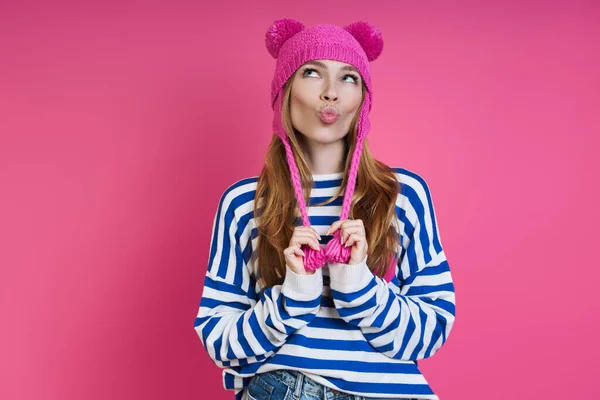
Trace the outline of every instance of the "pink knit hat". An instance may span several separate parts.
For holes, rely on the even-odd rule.
[[[351,164],[340,220],[344,220],[348,218],[357,176],[363,141],[370,130],[370,122],[368,117],[372,103],[372,92],[369,62],[378,58],[384,48],[381,32],[374,26],[362,20],[343,27],[330,24],[322,24],[307,28],[297,20],[284,18],[275,21],[266,31],[266,46],[269,52],[277,61],[271,91],[271,99],[274,112],[273,127],[274,133],[281,137],[286,150],[286,155],[296,196],[304,226],[310,226],[302,189],[300,177],[287,134],[283,126],[282,117],[283,86],[299,67],[308,61],[322,59],[335,60],[349,64],[357,68],[366,87],[365,96],[357,123],[357,141]],[[302,248],[305,254],[304,261],[305,269],[311,271],[321,268],[328,262],[337,263],[348,263],[352,248],[343,246],[340,242],[340,230],[338,229],[323,251],[317,251],[306,245]],[[388,269],[385,279],[390,282],[395,272],[393,266]]]

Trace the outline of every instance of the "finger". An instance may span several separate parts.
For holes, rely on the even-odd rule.
[[[348,238],[348,239],[346,243],[346,247],[348,247],[352,246],[360,240],[357,239],[359,239],[357,234],[351,234]]]
[[[353,233],[357,231],[357,228],[355,227],[351,227],[344,225],[341,227],[340,238],[340,239],[342,242],[343,243],[351,233]]]
[[[313,240],[317,242],[318,244],[319,240],[321,240],[319,235],[314,232],[315,231],[309,230],[311,231],[303,231],[295,232],[292,237],[292,240],[300,240],[302,244],[306,244],[308,240]]]
[[[363,220],[357,219],[359,220],[339,220],[335,222],[334,223],[328,232],[334,232],[337,228],[341,228],[342,232],[346,229],[353,227],[362,227],[364,228],[362,221]],[[340,236],[342,235],[340,232]]]
[[[315,229],[307,226],[306,229],[301,229],[293,232],[292,236],[297,235],[305,237],[311,237],[318,240],[321,240],[321,235],[319,235]]]
[[[313,234],[314,236],[320,240],[321,238],[321,237],[314,227],[310,226],[304,226],[296,228],[300,232]]]
[[[357,230],[364,230],[364,226],[362,225],[362,221],[358,220],[360,222],[356,223],[353,221],[346,220],[342,222],[341,226],[342,232],[340,236],[342,235],[344,231],[349,231],[353,232]]]
[[[363,221],[360,219],[348,219],[344,221],[347,224],[351,226],[361,226],[363,225]]]
[[[301,245],[306,244],[313,248],[313,249],[318,250],[321,248],[319,241],[313,234],[309,233],[308,234],[301,236],[297,236],[294,238],[292,238],[291,243],[298,243]]]
[[[339,228],[340,224],[344,221],[339,220],[337,221],[336,221],[331,225],[326,234],[327,235],[331,234],[336,231]]]
[[[339,221],[335,221],[331,226],[328,231],[328,234],[334,234],[336,231],[344,226],[345,221],[337,220]]]
[[[295,254],[301,256],[305,256],[305,254],[304,252],[299,245],[296,245],[294,248],[294,250]]]
[[[349,235],[345,242],[344,241],[344,246],[347,247],[348,247],[352,246],[353,242],[352,239],[352,235]]]
[[[343,245],[344,244],[350,235],[354,233],[361,234],[363,233],[363,229],[360,228],[362,227],[353,227],[347,228],[349,227],[344,227],[341,234],[340,235],[340,241]]]
[[[363,241],[363,236],[359,234],[354,234],[350,235],[347,242],[346,243],[346,247],[348,247],[354,245],[355,243],[359,243]]]
[[[289,258],[292,258],[294,255],[294,248],[288,248],[284,251],[284,255]]]
[[[300,255],[304,256],[305,255],[301,248],[301,244],[299,243],[292,243],[284,252],[284,254],[288,257],[300,256]]]
[[[317,231],[312,226],[311,228],[312,230],[318,239],[321,240],[321,237]]]
[[[304,237],[300,237],[293,242],[302,245],[308,245],[315,250],[319,251],[321,248],[318,240],[311,236],[302,236]]]

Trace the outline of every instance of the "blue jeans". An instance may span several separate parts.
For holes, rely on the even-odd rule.
[[[246,389],[246,395],[248,400],[383,400],[384,398],[365,397],[335,390],[321,384],[294,370],[275,370],[264,373],[256,374],[252,379]],[[405,399],[408,400],[417,400],[415,399]]]

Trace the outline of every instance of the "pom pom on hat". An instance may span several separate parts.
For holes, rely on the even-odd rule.
[[[265,36],[265,40],[266,46],[269,52],[274,58],[278,57],[281,46],[291,37],[305,28],[304,24],[302,22],[292,19],[284,18],[275,21],[268,29]]]
[[[369,61],[373,61],[379,57],[383,49],[383,43],[382,34],[378,28],[365,21],[358,21],[344,27],[344,29],[350,33],[359,43],[364,50]]]

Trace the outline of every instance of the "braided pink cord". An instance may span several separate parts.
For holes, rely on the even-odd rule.
[[[340,239],[340,229],[334,233],[334,238],[329,241],[325,249],[315,250],[307,245],[303,245],[302,249],[305,254],[304,261],[305,270],[309,271],[313,271],[323,266],[328,262],[341,262],[345,263],[349,260],[351,252],[350,248],[342,246]],[[283,141],[286,153],[286,157],[289,165],[291,178],[304,226],[310,226],[310,223],[302,191],[301,182],[298,169],[294,159],[291,147],[289,143],[289,138],[285,137]],[[349,207],[347,206],[346,217]],[[346,204],[346,197],[344,201]]]
[[[353,154],[341,213],[340,220],[346,220],[349,215],[356,183],[359,165],[362,152],[364,138],[370,129],[370,122],[367,115],[370,110],[370,95],[368,94],[365,99],[358,122],[357,139],[357,143]],[[336,263],[347,263],[351,255],[351,248],[342,245],[340,239],[340,228],[334,232],[333,237],[327,244],[324,249],[316,250],[307,245],[302,245],[302,249],[305,254],[304,261],[305,270],[309,271],[313,271],[324,266],[327,262]],[[282,138],[285,149],[292,182],[304,226],[310,226],[310,223],[304,198],[300,176],[287,135]],[[395,271],[395,257],[384,278],[388,283],[393,278]]]
[[[310,226],[309,220],[304,200],[304,196],[302,192],[301,181],[298,170],[289,141],[289,139],[287,136],[283,139],[283,143],[285,148],[288,165],[290,169],[291,178],[295,193],[297,199],[301,214],[304,226]]]

